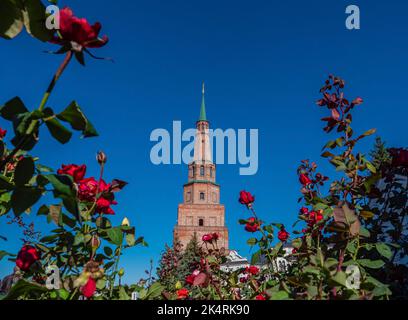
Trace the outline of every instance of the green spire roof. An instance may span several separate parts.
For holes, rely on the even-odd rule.
[[[202,100],[200,112],[200,116],[198,120],[199,121],[207,121],[206,115],[205,104],[205,97],[204,99],[205,89],[204,84],[203,82],[202,91]]]

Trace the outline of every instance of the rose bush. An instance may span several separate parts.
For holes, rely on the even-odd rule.
[[[16,223],[24,229],[24,241],[18,255],[0,250],[0,260],[7,256],[16,263],[14,273],[10,277],[6,287],[2,287],[7,299],[77,299],[81,296],[90,299],[128,299],[129,287],[121,285],[120,280],[124,273],[119,267],[120,257],[126,248],[146,244],[143,237],[135,237],[135,229],[126,217],[120,225],[114,226],[108,216],[116,214],[112,207],[117,204],[116,194],[126,186],[126,182],[115,178],[108,184],[104,179],[107,156],[102,152],[97,153],[97,162],[99,166],[98,179],[87,175],[87,166],[74,164],[63,165],[56,171],[41,164],[38,158],[31,153],[42,136],[41,132],[45,126],[52,137],[64,145],[72,138],[72,132],[62,123],[67,123],[73,130],[80,131],[85,138],[97,136],[97,132],[76,101],[72,101],[63,111],[56,111],[46,106],[49,98],[62,74],[70,62],[73,54],[83,65],[83,52],[89,53],[88,48],[98,48],[106,44],[108,37],[97,38],[102,24],[96,23],[91,26],[86,19],[76,18],[68,7],[61,10],[61,29],[57,32],[44,31],[45,8],[40,0],[33,0],[30,5],[25,2],[7,0],[1,4],[0,19],[0,35],[8,39],[12,38],[20,32],[24,21],[30,34],[42,40],[63,45],[57,53],[64,53],[65,57],[54,75],[37,108],[30,110],[19,97],[13,98],[0,107],[0,116],[5,120],[11,122],[14,136],[0,128],[0,216],[14,216],[9,223]],[[49,235],[41,236],[34,228],[34,224],[25,225],[23,213],[35,214],[34,209],[39,218],[46,217],[47,222],[56,225]],[[59,272],[52,287],[47,287],[45,279],[50,276],[49,267],[55,267]],[[49,200],[48,193],[54,197],[53,204],[46,204]],[[11,21],[13,25],[2,25]],[[21,29],[14,28],[21,23]],[[38,22],[37,28],[31,27]],[[119,286],[116,281],[119,275]],[[9,144],[6,138],[11,138]]]
[[[381,276],[380,269],[395,270],[393,258],[403,242],[397,239],[404,228],[402,222],[406,212],[407,199],[399,197],[398,207],[386,209],[398,216],[393,221],[380,215],[382,211],[378,207],[374,210],[370,202],[373,196],[383,200],[384,193],[373,192],[380,179],[390,177],[389,169],[378,170],[375,164],[381,156],[374,156],[372,162],[361,153],[355,151],[356,144],[364,138],[373,134],[375,130],[371,129],[360,135],[356,136],[352,128],[352,111],[363,103],[363,99],[358,97],[349,102],[344,93],[345,81],[341,78],[330,75],[321,89],[322,98],[317,101],[317,105],[328,109],[330,116],[321,119],[327,123],[323,131],[330,132],[335,129],[339,137],[326,143],[321,156],[328,159],[338,173],[344,173],[343,177],[332,181],[328,186],[329,178],[317,171],[317,163],[304,159],[297,170],[301,195],[298,202],[303,202],[303,206],[299,209],[298,218],[293,227],[303,224],[300,230],[293,230],[293,238],[283,225],[279,223],[266,224],[260,220],[255,210],[255,198],[249,191],[240,191],[239,202],[247,208],[251,214],[249,218],[238,220],[244,226],[244,230],[253,236],[246,241],[251,247],[259,247],[250,260],[252,266],[231,272],[219,272],[226,259],[226,252],[217,249],[216,243],[209,234],[203,237],[205,248],[200,254],[201,259],[199,264],[194,263],[191,267],[194,272],[178,284],[188,289],[189,294],[182,297],[188,299],[248,299],[263,300],[298,299],[317,300],[340,299],[391,299],[393,294],[392,290],[393,285],[389,277]],[[405,154],[402,150],[392,151],[395,157],[387,164],[397,166],[400,174],[405,165]],[[377,222],[384,219],[395,224],[396,229],[389,230],[391,238],[384,237],[384,230],[379,234]],[[176,299],[175,286],[168,284],[163,288],[162,297],[166,299]],[[393,194],[406,191],[408,186],[394,185]],[[173,266],[177,269],[177,257]],[[391,184],[385,189],[390,191]],[[376,212],[379,216],[374,220]],[[207,243],[214,244],[210,248]],[[281,264],[283,258],[286,264]]]

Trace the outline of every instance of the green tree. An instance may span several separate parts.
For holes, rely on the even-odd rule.
[[[376,139],[373,150],[369,153],[372,159],[372,164],[374,165],[377,170],[386,165],[390,164],[391,160],[391,156],[386,147],[386,142],[381,139],[382,138],[378,136]]]
[[[200,262],[201,256],[203,256],[201,247],[198,242],[196,234],[195,233],[190,241],[187,245],[185,250],[181,258],[178,268],[178,280],[184,282],[186,276],[192,273],[198,266]]]

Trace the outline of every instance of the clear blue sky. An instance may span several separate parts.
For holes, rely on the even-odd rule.
[[[60,145],[43,132],[41,142],[34,151],[44,163],[57,168],[62,163],[88,164],[88,175],[97,175],[95,152],[102,148],[109,156],[106,179],[120,178],[130,183],[118,196],[116,223],[126,215],[136,227],[137,234],[145,236],[150,248],[131,248],[120,262],[126,269],[126,281],[137,281],[148,266],[150,257],[157,261],[165,243],[171,243],[173,226],[176,222],[178,203],[182,201],[182,185],[187,179],[186,165],[154,166],[148,157],[153,143],[148,140],[154,128],[171,128],[173,120],[182,120],[183,128],[193,127],[199,114],[201,82],[206,81],[207,116],[215,128],[259,128],[259,170],[255,176],[238,176],[238,165],[219,165],[216,178],[221,185],[221,200],[226,206],[226,221],[230,231],[230,246],[246,256],[251,256],[246,242],[248,236],[236,220],[247,216],[246,210],[237,202],[238,192],[245,188],[255,194],[258,214],[266,221],[281,221],[289,227],[297,218],[299,186],[295,170],[300,160],[306,158],[317,160],[324,174],[331,176],[333,172],[319,156],[321,148],[329,137],[321,130],[323,123],[319,120],[325,113],[315,105],[319,89],[329,72],[347,79],[349,97],[362,96],[366,102],[355,111],[355,130],[361,132],[374,126],[390,146],[408,146],[406,92],[408,68],[408,55],[406,14],[408,7],[406,1],[237,1],[179,1],[111,1],[89,0],[85,1],[60,1],[61,5],[69,4],[78,16],[103,23],[102,32],[111,38],[107,47],[93,51],[96,55],[114,57],[115,63],[89,59],[85,68],[74,61],[64,73],[48,104],[60,111],[73,99],[77,100],[100,133],[100,137],[82,140],[75,136],[67,146]],[[4,102],[18,94],[28,105],[36,108],[51,76],[63,57],[42,53],[55,48],[52,44],[42,43],[23,35],[12,41],[0,40],[0,101]],[[21,244],[18,228],[7,225],[3,216],[0,231],[9,241],[0,243],[2,249],[16,252]],[[350,31],[345,28],[345,7],[352,3],[361,6],[361,31]],[[12,265],[3,260],[0,264],[0,276],[10,272]],[[360,146],[362,151],[368,151],[374,141],[373,136]],[[41,218],[34,218],[39,230],[48,230]]]

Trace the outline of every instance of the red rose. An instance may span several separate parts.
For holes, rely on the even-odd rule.
[[[253,232],[251,233],[258,231],[260,227],[260,223],[253,217],[252,217],[248,219],[248,221],[245,226],[245,230],[248,232]]]
[[[306,186],[312,183],[311,179],[309,178],[307,174],[302,174],[299,176],[299,180],[302,185]]]
[[[283,226],[280,231],[278,233],[278,239],[283,242],[286,242],[288,239],[290,235],[284,228]]]
[[[316,212],[315,211],[311,211],[308,216],[308,225],[311,226],[312,226],[323,219],[323,216],[320,211]]]
[[[57,172],[59,175],[63,175],[64,174],[69,175],[73,177],[74,182],[78,183],[79,182],[84,178],[86,171],[86,165],[82,165],[80,166],[73,164],[69,164],[71,165],[62,165],[61,169],[57,170]]]
[[[102,178],[99,184],[99,190],[98,187],[98,181],[94,180],[96,179],[92,177],[88,178],[86,178],[79,181],[78,192],[78,196],[81,201],[86,201],[93,202],[95,199],[97,191],[99,193],[108,192],[110,188],[111,185],[106,183]]]
[[[24,245],[20,250],[17,256],[16,263],[16,264],[20,269],[24,271],[28,271],[33,264],[37,261],[40,260],[40,254],[38,250],[34,247],[30,245]]]
[[[177,299],[184,299],[188,297],[189,293],[189,291],[187,289],[183,288],[178,290],[177,291]]]
[[[206,234],[202,236],[202,241],[205,242],[212,242],[213,238],[213,235],[211,234]]]
[[[85,18],[79,18],[74,16],[72,11],[69,7],[64,7],[60,12],[60,26],[59,33],[60,37],[56,35],[50,42],[62,45],[71,44],[72,48],[76,51],[81,51],[85,48],[98,48],[104,46],[108,42],[108,38],[106,35],[101,38],[98,37],[101,28],[101,24],[98,22],[91,26]]]
[[[254,298],[257,300],[266,300],[267,298],[266,294],[264,293],[262,293],[258,295]]]
[[[115,213],[111,207],[109,205],[116,204],[118,203],[114,200],[108,200],[102,197],[97,200],[96,209],[96,213],[109,214],[113,214]]]
[[[255,198],[251,193],[244,190],[243,189],[240,193],[239,201],[240,203],[248,206],[249,207],[255,200]]]
[[[96,194],[98,187],[98,182],[92,177],[81,180],[79,183],[78,190],[78,196],[79,200],[84,201],[93,202],[95,199]]]
[[[2,130],[4,129],[0,128],[0,139],[3,139],[5,136],[7,132],[7,130]]]
[[[81,288],[81,293],[87,298],[89,298],[93,296],[96,290],[96,280],[91,277],[89,277],[87,283],[83,286]]]
[[[92,177],[83,179],[79,182],[78,189],[78,197],[80,201],[94,202],[97,194],[101,194],[98,199],[96,203],[96,208],[95,212],[103,214],[114,214],[113,209],[109,206],[117,204],[112,193],[108,195],[103,193],[109,192],[111,185],[106,183],[103,179],[100,180],[98,189],[98,182]]]
[[[219,238],[219,234],[217,233],[213,233],[212,236],[213,240],[217,241]]]
[[[259,268],[255,266],[248,266],[250,267],[246,267],[245,272],[248,273],[252,274],[253,275],[257,275],[259,272]]]

